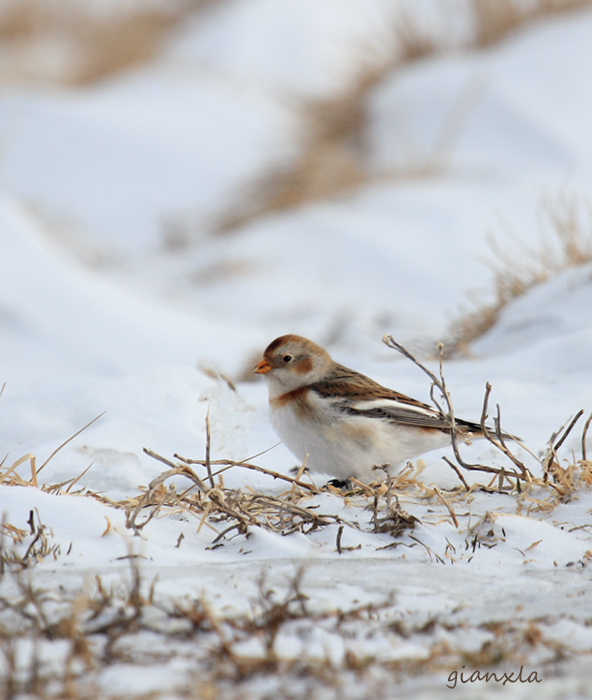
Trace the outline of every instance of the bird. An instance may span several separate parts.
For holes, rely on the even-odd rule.
[[[331,475],[338,486],[353,478],[366,483],[380,478],[380,473],[373,467],[385,465],[390,474],[402,465],[428,451],[451,444],[451,427],[446,415],[419,401],[381,385],[367,376],[339,364],[320,346],[301,336],[291,334],[278,337],[269,344],[254,371],[266,380],[269,397],[270,418],[275,431],[290,451],[313,471]],[[481,426],[476,423],[455,418],[456,428],[462,437],[483,437]]]

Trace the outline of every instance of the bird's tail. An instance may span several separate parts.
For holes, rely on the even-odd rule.
[[[455,418],[455,423],[457,430],[461,435],[470,433],[472,437],[479,439],[485,439],[486,437],[481,425],[474,422],[456,419]],[[490,425],[485,425],[485,429],[490,436],[494,438],[500,438],[499,434],[496,428]],[[521,442],[520,438],[504,431],[501,431],[501,439]]]

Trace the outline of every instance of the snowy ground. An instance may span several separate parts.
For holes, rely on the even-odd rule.
[[[84,89],[4,88],[0,94],[0,374],[1,456],[0,488],[5,572],[0,581],[0,673],[39,696],[59,696],[66,678],[75,697],[136,698],[439,697],[455,692],[470,697],[496,696],[562,698],[589,698],[592,639],[590,463],[582,460],[582,425],[592,410],[592,263],[572,267],[516,299],[462,357],[445,361],[445,374],[458,416],[479,419],[485,382],[493,384],[491,406],[500,403],[504,426],[540,456],[552,434],[582,408],[586,412],[559,451],[562,466],[577,465],[574,488],[534,485],[520,493],[464,492],[457,476],[441,459],[450,449],[426,454],[413,482],[400,483],[399,507],[419,520],[413,528],[376,527],[371,496],[299,492],[298,505],[325,519],[321,526],[286,535],[258,526],[217,538],[228,525],[200,512],[166,505],[136,536],[128,521],[137,499],[166,466],[143,452],[203,458],[208,409],[214,458],[245,459],[275,445],[262,382],[245,380],[267,343],[287,331],[302,334],[328,347],[335,359],[409,395],[428,401],[429,380],[417,367],[380,343],[384,332],[425,354],[468,300],[491,299],[488,234],[521,266],[530,264],[523,246],[558,245],[540,202],[549,201],[552,214],[578,195],[581,238],[590,253],[592,221],[584,203],[592,184],[592,12],[583,12],[532,25],[492,48],[430,58],[392,72],[372,92],[367,103],[368,184],[343,197],[260,219],[226,235],[209,235],[207,223],[231,205],[252,179],[296,153],[298,98],[333,91],[343,83],[351,41],[384,40],[379,31],[389,4],[376,3],[366,17],[364,4],[297,4],[253,1],[215,5],[173,37],[151,64]],[[279,481],[237,467],[224,473],[224,487],[278,496],[286,491]],[[517,674],[521,666],[541,683],[460,682],[475,670]],[[281,444],[251,461],[287,475],[296,461]],[[461,448],[466,461],[511,467],[486,441]],[[167,233],[189,227],[193,243],[179,252],[164,245]],[[455,137],[442,140],[443,128],[462,102]],[[435,158],[440,164],[421,177],[400,176]],[[55,449],[101,413],[101,417],[46,462]],[[516,449],[536,478],[542,475],[536,459]],[[169,503],[191,483],[177,475]],[[378,518],[386,517],[386,494],[379,493]],[[487,484],[483,474],[466,479]]]

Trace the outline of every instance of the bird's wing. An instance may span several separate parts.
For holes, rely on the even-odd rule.
[[[366,376],[344,367],[337,365],[333,372],[324,380],[311,384],[309,388],[322,398],[332,400],[336,408],[347,414],[386,420],[396,423],[422,428],[430,428],[450,432],[450,424],[446,417],[427,405],[410,397],[382,386]],[[458,429],[481,433],[480,425],[461,420],[457,420]]]

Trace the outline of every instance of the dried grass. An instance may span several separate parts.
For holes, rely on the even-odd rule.
[[[106,586],[99,576],[85,591],[60,597],[39,587],[21,572],[11,576],[12,592],[0,588],[0,659],[4,672],[0,678],[0,694],[8,700],[29,694],[38,698],[89,698],[101,696],[101,673],[120,664],[139,670],[165,664],[174,656],[192,668],[190,679],[171,676],[168,691],[177,697],[230,699],[259,696],[261,680],[266,677],[267,697],[281,697],[286,686],[297,691],[305,682],[310,697],[367,697],[368,687],[373,687],[373,697],[389,699],[398,680],[408,675],[446,673],[465,664],[470,667],[498,667],[502,663],[523,663],[535,658],[538,670],[571,653],[566,646],[546,640],[541,620],[499,619],[479,626],[493,636],[471,652],[453,646],[454,633],[464,633],[466,625],[454,610],[445,621],[436,616],[420,616],[396,610],[394,599],[344,608],[311,606],[305,586],[306,569],[298,569],[283,587],[270,586],[264,575],[260,576],[257,597],[252,600],[249,614],[213,609],[202,595],[179,600],[159,595],[155,583],[144,581],[136,558],[129,557],[130,573],[119,585]],[[305,641],[321,633],[339,640],[345,650],[341,658],[317,652],[284,653],[277,642],[282,635]],[[399,646],[401,639],[426,648],[426,657],[379,658],[362,650],[359,643],[367,638],[382,639],[386,648]],[[360,694],[343,694],[344,688],[360,684]],[[129,700],[147,696],[131,692],[123,696]],[[548,649],[546,662],[541,660],[541,649]],[[28,656],[23,642],[30,642]]]
[[[410,674],[450,671],[466,665],[499,667],[503,663],[522,663],[532,655],[541,669],[541,648],[552,663],[572,651],[546,637],[534,621],[498,620],[481,628],[496,635],[471,653],[439,640],[465,628],[453,610],[445,622],[435,615],[418,620],[411,614],[394,613],[393,599],[344,608],[311,606],[304,584],[306,569],[299,569],[284,587],[272,586],[262,577],[249,614],[225,609],[215,611],[203,594],[178,600],[157,595],[156,582],[142,579],[139,554],[128,551],[129,575],[120,585],[106,585],[99,576],[87,590],[59,596],[34,584],[34,565],[45,557],[59,557],[60,545],[51,541],[51,531],[32,510],[27,525],[16,526],[3,520],[0,530],[0,696],[13,699],[28,693],[37,697],[91,698],[100,696],[100,674],[113,665],[125,664],[140,668],[168,663],[173,655],[188,660],[193,670],[190,683],[170,686],[178,697],[193,697],[230,698],[245,697],[264,677],[279,685],[273,692],[280,698],[284,689],[304,682],[318,690],[341,692],[346,685],[375,683],[374,698],[389,698],[395,681]],[[328,487],[331,496],[367,515],[365,519],[351,520],[318,510],[318,499],[328,493],[308,480],[303,465],[294,478],[260,467],[251,461],[211,460],[209,448],[209,426],[206,422],[206,458],[188,459],[175,454],[173,462],[147,449],[145,453],[167,466],[139,495],[118,503],[80,487],[79,496],[94,498],[126,513],[126,525],[133,533],[143,533],[155,517],[180,513],[212,531],[212,549],[238,536],[246,538],[258,527],[283,536],[298,532],[305,535],[329,526],[337,527],[336,550],[340,555],[353,548],[342,545],[345,528],[393,538],[386,547],[417,547],[433,562],[470,561],[478,547],[493,548],[506,537],[493,512],[470,525],[471,511],[463,512],[479,489],[513,494],[518,512],[548,512],[592,486],[592,465],[586,453],[586,438],[592,415],[585,422],[582,434],[582,457],[562,466],[558,453],[581,413],[552,435],[541,463],[542,477],[534,478],[508,451],[497,410],[494,428],[485,434],[490,443],[514,462],[514,470],[482,465],[467,465],[459,454],[455,471],[478,470],[494,481],[467,486],[463,479],[459,488],[446,491],[419,480],[424,464],[409,465],[394,476],[367,485],[352,479],[347,493]],[[67,492],[81,477],[55,485],[39,484],[35,457],[30,454],[0,469],[0,482],[14,486],[34,486],[57,495]],[[424,522],[448,520],[461,534],[468,517],[464,553],[449,543],[444,553],[437,553],[420,538]],[[357,641],[381,635],[387,648],[402,639],[413,640],[427,649],[427,657],[384,660],[362,650]],[[320,633],[339,638],[345,651],[340,661],[328,654],[286,653],[279,641],[283,636],[303,640]],[[289,487],[282,493],[226,488],[222,476],[230,469],[251,469]],[[386,344],[403,353],[430,376],[445,405],[442,413],[454,427],[453,405],[441,370],[438,378],[390,338]],[[422,520],[404,511],[402,500],[424,506]],[[28,480],[17,473],[27,462],[32,470]],[[487,390],[481,423],[487,419]],[[581,566],[587,566],[592,554],[584,556]],[[188,481],[185,489],[178,488],[180,478]],[[26,640],[31,653],[23,657]]]
[[[28,522],[29,531],[14,526],[6,522],[4,517],[0,527],[0,578],[7,569],[26,569],[47,557],[51,555],[55,561],[61,552],[60,544],[52,542],[53,536],[51,529],[41,523],[38,510],[30,510]],[[5,543],[8,539],[12,545],[6,550]],[[19,553],[19,549],[24,549],[23,553]]]
[[[303,104],[301,108],[302,138],[297,157],[290,163],[259,176],[226,212],[213,223],[212,228],[220,232],[231,231],[259,217],[350,192],[369,181],[364,136],[367,124],[366,103],[371,89],[394,70],[440,51],[448,50],[447,36],[438,41],[422,30],[410,15],[403,14],[393,29],[392,50],[388,56],[371,60],[360,50],[360,67],[353,73],[348,85],[336,95]],[[5,47],[3,64],[0,68],[0,81],[36,80],[75,85],[87,84],[125,69],[142,64],[156,55],[163,40],[172,29],[201,7],[220,0],[185,0],[170,6],[129,7],[116,13],[99,12],[73,0],[7,0],[0,8],[0,39]],[[466,41],[469,47],[483,47],[498,41],[516,28],[541,17],[592,5],[590,0],[468,0],[474,19],[474,35]],[[408,178],[435,173],[443,164],[429,158],[420,168],[411,165],[403,172],[392,175]],[[164,243],[173,247],[181,240],[185,245],[192,237],[184,225],[173,224],[174,234],[164,233]],[[48,51],[46,59],[39,61],[30,58],[41,50]]]
[[[381,59],[360,58],[360,66],[347,85],[334,96],[306,101],[300,106],[301,129],[302,136],[297,157],[289,164],[275,168],[252,183],[236,204],[212,226],[216,232],[227,233],[259,217],[319,201],[354,190],[369,180],[365,159],[366,100],[370,91],[394,69],[434,53],[438,48],[435,42],[417,28],[406,15],[393,31],[392,52]]]
[[[443,374],[443,352],[440,356],[440,373],[437,377],[391,337],[385,337],[384,342],[413,362],[432,379],[431,397],[435,407],[450,426],[454,460],[443,458],[459,477],[460,487],[446,492],[433,485],[427,485],[419,478],[424,465],[420,459],[416,466],[409,465],[393,476],[389,475],[388,465],[376,465],[376,472],[383,471],[387,478],[366,484],[352,478],[345,493],[329,484],[322,489],[304,479],[304,464],[294,478],[258,466],[250,461],[211,460],[209,452],[209,425],[206,418],[206,459],[189,459],[175,454],[173,461],[145,448],[146,454],[166,465],[167,469],[154,479],[140,495],[112,505],[125,510],[127,527],[137,535],[158,515],[180,513],[192,517],[198,524],[198,533],[204,525],[214,532],[211,548],[217,548],[236,536],[249,537],[254,528],[261,528],[283,536],[299,532],[306,535],[331,525],[337,525],[336,552],[343,553],[342,538],[345,528],[377,533],[387,533],[395,540],[385,547],[409,546],[412,542],[425,548],[430,559],[443,560],[410,532],[422,521],[404,511],[399,500],[403,496],[410,502],[429,504],[440,520],[447,519],[460,531],[455,503],[471,502],[472,494],[479,490],[511,494],[515,497],[517,512],[552,511],[558,504],[567,502],[592,486],[592,463],[587,458],[586,441],[592,415],[585,421],[581,436],[582,454],[580,459],[561,460],[557,454],[583,415],[582,410],[551,436],[541,458],[501,428],[501,408],[497,405],[492,428],[488,423],[490,384],[486,387],[480,424],[483,436],[510,463],[511,467],[467,463],[461,454],[452,401]],[[225,488],[222,476],[230,469],[253,470],[289,484],[290,488],[278,495],[249,488],[244,489]],[[365,524],[327,512],[320,512],[316,498],[327,492],[344,499],[345,505],[368,511],[372,514]],[[519,445],[535,459],[540,468],[540,475],[534,475],[510,447],[510,442]],[[482,473],[487,481],[476,481],[470,487],[462,472]],[[181,491],[172,480],[183,476],[190,484]],[[201,477],[193,468],[199,467],[205,472]],[[439,392],[440,399],[436,399],[434,392]]]
[[[503,39],[510,33],[526,24],[549,16],[568,13],[580,9],[592,6],[592,2],[588,0],[471,0],[470,3],[475,22],[475,30],[474,45],[480,48],[496,43]]]
[[[199,523],[198,532],[206,523],[216,534],[212,542],[212,549],[221,546],[231,533],[248,538],[252,528],[261,528],[283,536],[298,532],[305,535],[332,524],[339,526],[335,550],[342,553],[341,540],[344,527],[360,530],[360,524],[329,513],[319,512],[317,503],[310,500],[328,491],[341,498],[343,492],[329,485],[323,490],[301,480],[300,474],[294,479],[249,463],[224,460],[191,460],[175,455],[177,462],[173,462],[145,448],[146,454],[166,464],[169,469],[153,479],[145,493],[125,503],[127,527],[138,533],[160,512],[181,512],[194,517]],[[417,474],[413,468],[407,468],[401,475],[388,479],[386,483],[378,481],[370,484],[364,484],[354,479],[345,497],[347,502],[372,511],[371,532],[387,532],[394,538],[398,538],[419,521],[401,508],[395,492],[404,486],[411,491],[423,488],[416,479]],[[276,495],[256,491],[249,487],[245,490],[225,488],[219,476],[230,468],[254,470],[291,484],[291,489]],[[179,475],[185,477],[194,485],[178,493],[176,488],[165,489],[164,482]],[[201,479],[189,465],[199,465],[206,470],[208,478]]]
[[[301,141],[298,154],[292,162],[273,169],[255,180],[229,209],[216,220],[212,227],[215,233],[228,233],[260,217],[320,201],[357,188],[369,179],[364,162],[361,140],[365,118],[365,96],[372,86],[374,77],[378,78],[378,72],[370,71],[353,81],[352,86],[336,97],[313,101],[301,106]]]
[[[486,384],[480,423],[482,436],[511,463],[512,467],[467,463],[459,451],[459,436],[451,397],[447,388],[443,370],[444,346],[440,343],[439,376],[435,375],[406,349],[389,336],[385,336],[382,341],[389,347],[396,350],[419,367],[432,381],[430,395],[434,406],[450,429],[452,447],[454,455],[454,462],[444,455],[443,460],[454,470],[466,492],[470,493],[476,489],[512,493],[517,497],[517,512],[521,514],[525,501],[530,503],[527,513],[538,510],[552,511],[558,504],[568,502],[581,490],[588,489],[592,486],[592,463],[587,458],[586,442],[589,428],[592,422],[592,414],[585,420],[581,436],[581,459],[573,458],[563,467],[557,453],[584,414],[583,408],[551,435],[540,459],[520,439],[502,430],[500,405],[496,405],[493,428],[488,425],[489,399],[492,387]],[[541,476],[534,476],[509,446],[510,441],[520,446],[540,465]],[[488,484],[477,482],[469,487],[462,472],[478,472],[490,476]],[[436,487],[432,491],[447,507],[454,523],[458,527],[458,523],[452,508]]]
[[[553,199],[547,199],[543,204],[543,209],[551,235],[543,238],[537,248],[522,245],[518,236],[510,232],[509,237],[511,246],[504,250],[496,240],[490,237],[491,258],[484,261],[493,273],[494,298],[493,302],[478,305],[474,311],[463,314],[450,324],[446,345],[448,356],[468,352],[469,345],[495,325],[502,310],[511,302],[535,287],[571,268],[592,262],[592,206],[574,195],[561,194]]]
[[[83,85],[145,62],[155,56],[167,34],[191,13],[216,0],[184,0],[167,7],[132,5],[113,11],[100,11],[87,3],[70,0],[5,0],[0,7],[0,40],[3,44],[3,64],[0,68],[0,81],[9,82],[28,80],[54,82],[71,85]]]
[[[366,531],[390,534],[395,540],[409,533],[420,520],[404,511],[398,499],[404,494],[410,500],[444,506],[446,518],[460,529],[452,502],[479,489],[515,494],[521,502],[529,499],[534,492],[552,494],[548,501],[549,508],[571,499],[578,491],[592,486],[592,462],[587,458],[586,441],[592,418],[592,413],[584,423],[581,438],[581,458],[572,457],[564,467],[558,453],[583,414],[582,410],[551,436],[541,458],[501,428],[501,408],[497,405],[492,427],[488,424],[491,386],[486,385],[480,424],[482,436],[511,463],[511,467],[467,463],[460,452],[459,438],[468,439],[457,427],[451,396],[447,388],[443,370],[443,346],[440,346],[440,368],[438,377],[391,337],[384,336],[384,343],[416,364],[430,379],[432,384],[430,393],[434,406],[450,429],[454,460],[443,458],[458,476],[461,488],[444,493],[436,486],[428,486],[419,478],[425,465],[421,459],[414,465],[409,464],[394,475],[389,474],[389,465],[376,465],[377,480],[368,484],[350,478],[345,493],[330,483],[319,489],[310,478],[303,463],[294,478],[252,463],[259,455],[241,461],[211,460],[209,419],[206,415],[205,459],[191,459],[175,454],[173,461],[145,448],[145,453],[168,467],[135,496],[117,502],[82,486],[72,491],[92,464],[77,476],[56,484],[38,483],[39,473],[60,450],[101,417],[97,417],[65,441],[36,469],[36,457],[29,453],[9,465],[0,464],[0,485],[34,487],[53,495],[74,494],[93,498],[109,506],[125,511],[127,528],[137,535],[157,516],[181,514],[196,520],[198,533],[205,525],[214,533],[213,548],[237,536],[248,538],[253,528],[261,528],[284,536],[299,532],[305,535],[331,525],[338,525],[337,551],[341,551],[340,541],[344,528],[363,529],[359,522],[319,510],[316,498],[328,493],[345,500],[345,504],[371,511]],[[250,487],[234,489],[224,486],[224,474],[231,469],[254,471],[286,484],[287,489],[279,493],[258,491]],[[48,542],[45,526],[35,525],[32,511],[28,522],[31,540],[24,554],[10,561],[26,569],[33,560],[60,552]],[[528,452],[540,466],[540,476],[534,475],[509,446],[513,442]],[[16,544],[22,544],[25,531],[3,522],[0,532],[2,544],[7,536]],[[462,472],[477,472],[485,475],[489,481],[469,486]],[[28,480],[18,473],[18,468],[28,462],[32,476]],[[188,480],[188,485],[179,491],[179,478]],[[7,562],[3,549],[1,561]],[[201,477],[195,467],[203,469]],[[107,519],[107,533],[111,525]],[[382,481],[379,472],[384,472]]]
[[[337,94],[329,98],[305,102],[301,107],[302,137],[298,154],[291,163],[275,168],[255,180],[229,209],[214,222],[212,229],[220,234],[232,231],[260,217],[349,193],[373,179],[366,165],[367,98],[373,88],[392,73],[428,56],[451,50],[446,36],[439,41],[423,32],[410,15],[403,14],[393,29],[392,50],[386,57],[373,61],[361,57],[360,67],[352,76],[348,85]],[[469,0],[469,9],[474,19],[474,31],[465,48],[483,48],[501,40],[514,30],[542,17],[564,13],[592,5],[592,0]],[[418,164],[411,163],[400,172],[389,172],[389,179],[432,176],[445,170],[448,159],[440,156],[451,151],[458,131],[464,127],[467,95],[463,95],[450,118],[442,127],[438,142],[431,153]],[[191,237],[185,230],[179,238],[187,242]],[[471,105],[474,100],[474,86],[470,86]]]

